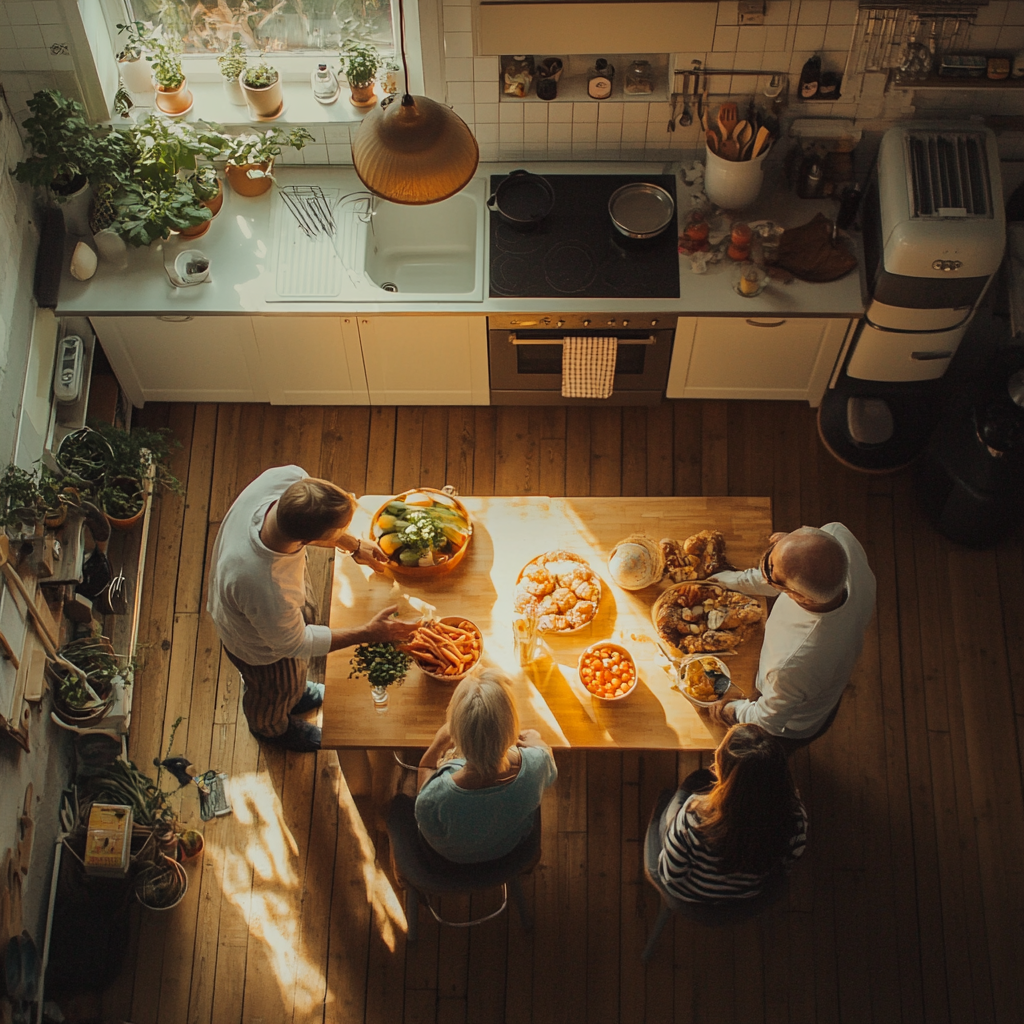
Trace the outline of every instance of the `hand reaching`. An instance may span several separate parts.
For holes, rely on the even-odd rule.
[[[359,539],[357,548],[352,553],[353,560],[359,564],[368,566],[376,572],[382,573],[388,562],[388,557],[377,543],[364,539]]]
[[[398,643],[408,639],[417,627],[419,623],[411,623],[401,622],[391,617],[397,610],[397,605],[391,605],[378,612],[364,627],[366,635],[366,642],[373,643],[387,642]]]

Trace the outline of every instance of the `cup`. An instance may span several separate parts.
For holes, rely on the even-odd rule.
[[[537,82],[536,90],[538,98],[548,101],[555,99],[557,95],[557,79],[553,78],[540,78]]]
[[[724,209],[739,210],[751,205],[757,198],[763,184],[763,162],[769,150],[765,150],[755,158],[744,161],[729,161],[708,150],[706,154],[706,167],[704,190],[709,200]]]

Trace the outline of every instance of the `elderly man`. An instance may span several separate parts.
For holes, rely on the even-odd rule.
[[[874,611],[876,583],[863,548],[850,531],[840,523],[831,523],[820,529],[806,526],[792,532],[773,534],[757,568],[736,572],[720,572],[711,579],[744,593],[778,597],[767,621],[753,699],[726,702],[710,709],[710,719],[725,728],[737,722],[755,723],[781,738],[808,741],[824,730],[830,722],[862,648],[864,633]]]
[[[214,548],[207,607],[230,659],[240,671],[244,684],[243,709],[253,735],[295,751],[308,752],[320,749],[321,729],[295,716],[318,708],[323,701],[323,686],[306,680],[307,660],[355,644],[403,640],[416,627],[390,619],[394,606],[382,609],[369,623],[346,630],[311,624],[317,602],[308,595],[304,553],[307,546],[336,547],[375,569],[388,559],[376,544],[346,533],[356,504],[353,496],[329,481],[309,477],[298,465],[268,469],[240,493],[222,521]]]

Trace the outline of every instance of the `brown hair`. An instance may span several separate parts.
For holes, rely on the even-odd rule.
[[[729,730],[716,752],[718,779],[711,791],[695,801],[702,821],[698,831],[712,854],[720,859],[723,873],[765,874],[782,861],[794,833],[794,817],[797,812],[798,796],[790,774],[784,749],[776,738],[756,724],[736,724]]]
[[[515,745],[519,732],[519,720],[508,678],[499,671],[488,669],[475,676],[469,676],[460,682],[452,696],[447,711],[447,720],[452,738],[460,754],[485,777],[496,774],[509,748]]]
[[[332,532],[347,526],[351,520],[355,506],[355,498],[332,482],[317,478],[308,477],[289,486],[278,500],[276,513],[278,526],[290,539],[307,543],[322,539]]]

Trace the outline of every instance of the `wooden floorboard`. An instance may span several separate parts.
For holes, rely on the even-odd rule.
[[[169,427],[181,442],[172,464],[188,495],[164,494],[153,508],[129,753],[142,766],[164,753],[178,717],[173,752],[229,773],[234,815],[202,824],[192,789],[172,797],[183,821],[204,829],[206,853],[189,867],[190,893],[170,914],[131,912],[131,944],[121,976],[105,995],[104,1015],[141,1024],[261,1024],[265,1021],[479,1024],[661,1022],[1014,1024],[1024,1018],[1020,964],[1024,958],[1024,743],[1024,549],[1018,534],[987,553],[958,548],[933,532],[917,508],[911,475],[877,478],[848,471],[824,452],[816,436],[815,411],[796,403],[681,401],[650,408],[529,407],[272,407],[242,404],[150,405],[138,417],[149,427]],[[470,930],[439,927],[422,907],[420,943],[407,949],[402,893],[375,854],[378,824],[365,798],[354,799],[334,753],[303,757],[260,748],[245,726],[237,672],[223,655],[205,608],[205,582],[219,523],[238,492],[265,467],[293,462],[361,494],[451,484],[462,494],[638,495],[769,494],[777,530],[842,521],[863,541],[878,578],[877,614],[834,727],[790,762],[810,815],[810,844],[781,901],[755,920],[722,929],[671,920],[646,968],[638,960],[660,903],[641,873],[642,840],[653,801],[703,760],[699,754],[559,752],[559,781],[543,800],[543,857],[523,885],[535,926],[526,934],[514,912]],[[494,894],[442,899],[441,914],[462,921],[493,906]]]

